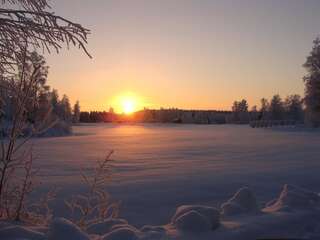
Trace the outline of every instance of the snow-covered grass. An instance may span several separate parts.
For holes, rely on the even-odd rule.
[[[81,192],[82,188],[79,179],[79,169],[90,165],[98,159],[103,159],[110,150],[115,150],[113,179],[109,186],[109,190],[114,198],[122,201],[120,216],[136,227],[141,227],[145,225],[160,225],[167,224],[174,214],[176,208],[182,205],[206,205],[219,208],[221,204],[230,199],[235,192],[242,187],[248,187],[256,193],[257,200],[261,206],[277,197],[284,183],[292,184],[318,192],[320,188],[319,160],[320,150],[319,146],[320,132],[301,129],[252,129],[247,126],[225,125],[164,125],[160,124],[134,125],[121,125],[100,124],[78,126],[74,128],[75,135],[62,138],[46,138],[33,140],[36,166],[41,168],[42,187],[35,197],[43,191],[53,186],[61,187],[54,207],[56,216],[68,216],[66,209],[62,200],[74,193]],[[230,220],[230,224],[225,224],[221,227],[239,225],[239,221]],[[196,216],[197,212],[190,215]]]

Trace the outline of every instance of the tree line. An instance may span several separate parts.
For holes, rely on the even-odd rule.
[[[283,100],[279,94],[274,95],[270,101],[265,98],[261,98],[261,105],[259,111],[255,105],[249,112],[247,101],[244,99],[240,101],[234,101],[232,108],[232,122],[245,123],[251,120],[292,120],[305,123],[305,125],[313,127],[320,127],[320,38],[316,38],[313,42],[313,46],[311,51],[307,57],[303,66],[306,70],[306,74],[303,78],[305,86],[305,94],[303,98],[296,94],[288,96]]]
[[[247,123],[253,120],[290,120],[298,122],[303,122],[304,120],[305,111],[304,102],[301,96],[297,94],[289,95],[283,100],[279,94],[276,94],[269,100],[265,98],[261,99],[259,109],[255,104],[249,111],[249,106],[247,100],[243,99],[240,101],[234,101],[232,108],[232,117],[231,122],[238,123]]]

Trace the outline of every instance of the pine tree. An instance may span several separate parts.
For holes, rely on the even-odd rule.
[[[50,94],[50,101],[51,99],[50,103],[51,101],[52,110],[55,115],[58,115],[59,113],[59,98],[58,91],[55,89],[54,88]]]
[[[261,117],[260,115],[259,119],[268,119],[269,103],[267,99],[266,98],[262,98],[261,101],[261,109],[260,107]]]
[[[73,123],[79,123],[80,119],[80,106],[79,101],[77,101],[74,106],[73,111]]]
[[[247,123],[249,120],[248,108],[248,104],[246,100],[244,99],[240,100],[242,101],[236,101],[234,102],[232,107],[233,115],[233,120],[234,122],[243,123]]]
[[[284,104],[280,96],[280,95],[276,94],[278,95],[274,95],[270,103],[270,111],[271,119],[274,120],[283,120],[285,112],[284,105]]]
[[[307,115],[306,119],[309,124],[315,127],[320,127],[320,39],[318,38],[313,41],[314,44],[309,56],[307,57],[306,61],[303,66],[307,70],[307,74],[303,77],[305,84],[305,100]]]
[[[302,121],[303,119],[303,101],[299,95],[295,94],[294,95],[290,95],[286,98],[285,102],[285,106],[287,114],[287,118],[288,118],[291,120]]]
[[[60,102],[59,103],[59,113],[58,117],[62,120],[66,122],[71,123],[72,121],[72,112],[70,102],[68,97],[66,96],[68,95],[63,95],[63,96]]]

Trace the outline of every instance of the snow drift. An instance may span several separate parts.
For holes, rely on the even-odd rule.
[[[20,239],[39,240],[67,240],[71,239],[82,240],[151,240],[171,239],[173,240],[184,239],[238,239],[247,239],[280,237],[302,237],[308,239],[319,239],[320,235],[320,213],[319,208],[320,198],[317,193],[291,185],[284,185],[279,197],[267,204],[266,208],[260,209],[255,195],[253,191],[246,187],[239,189],[232,198],[222,205],[220,210],[210,206],[194,205],[186,205],[178,207],[170,222],[166,225],[162,226],[154,226],[146,225],[139,229],[131,225],[125,219],[109,219],[90,225],[85,232],[68,220],[63,218],[56,218],[46,227],[41,227],[42,231],[38,230],[36,226],[31,226],[6,222],[1,222],[0,227],[0,240],[16,240]]]

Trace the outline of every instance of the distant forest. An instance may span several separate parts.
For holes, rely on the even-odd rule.
[[[284,101],[279,95],[275,95],[270,101],[265,98],[261,98],[261,107],[253,106],[250,110],[247,100],[234,101],[230,111],[202,110],[186,110],[173,108],[167,109],[160,109],[156,110],[148,109],[141,110],[129,115],[121,114],[116,114],[113,110],[100,112],[99,111],[81,112],[79,120],[84,123],[113,122],[133,122],[150,123],[154,122],[163,123],[185,123],[208,124],[224,124],[228,123],[247,124],[251,121],[264,120],[290,120],[301,124],[304,120],[305,110],[301,96],[297,95],[290,95]]]

